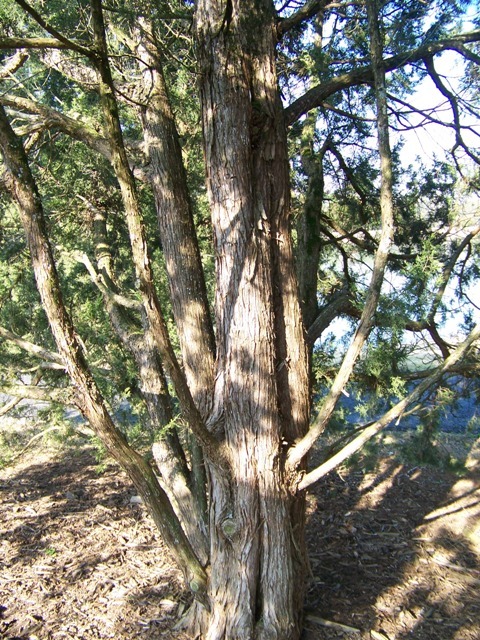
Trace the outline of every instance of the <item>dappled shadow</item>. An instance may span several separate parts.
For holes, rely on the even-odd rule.
[[[66,459],[61,456],[48,463],[33,464],[19,473],[1,481],[0,485],[2,492],[2,510],[17,516],[11,520],[13,527],[8,529],[9,517],[5,518],[2,539],[12,543],[18,548],[18,556],[10,559],[15,562],[29,562],[38,555],[43,555],[50,544],[50,532],[55,531],[55,525],[57,520],[64,524],[66,518],[75,521],[76,514],[82,517],[89,515],[92,526],[106,520],[114,520],[121,516],[111,507],[127,506],[134,490],[126,490],[117,466],[112,464],[100,473],[94,459],[87,454],[77,456],[69,454]],[[101,493],[97,490],[101,485]]]
[[[132,498],[136,493],[126,476],[113,462],[103,465],[101,474],[90,452],[84,451],[79,455],[71,455],[71,451],[52,460],[43,459],[2,471],[0,477],[1,497],[0,542],[0,638],[25,638],[134,637],[150,637],[150,623],[140,624],[145,608],[142,604],[150,592],[156,597],[156,628],[171,626],[173,613],[171,603],[178,601],[181,592],[179,572],[173,567],[170,558],[142,504]]]
[[[309,499],[307,538],[311,557],[312,579],[308,595],[305,639],[314,640],[341,638],[371,640],[371,629],[379,640],[478,640],[479,615],[478,588],[480,583],[479,488],[478,476],[472,472],[462,479],[439,469],[403,465],[393,458],[386,458],[376,472],[368,472],[358,466],[333,472],[315,487]],[[170,638],[182,637],[170,629],[189,599],[177,571],[143,506],[129,501],[135,490],[114,463],[99,475],[94,457],[85,452],[77,458],[67,454],[52,461],[38,462],[2,471],[0,482],[2,497],[0,579],[0,637],[61,637]],[[334,627],[323,627],[310,619],[309,614],[361,630],[358,634],[346,633]]]
[[[357,467],[330,474],[311,493],[307,534],[311,560],[312,578],[306,606],[315,615],[307,623],[306,638],[371,638],[372,629],[378,638],[388,639],[443,640],[478,640],[480,613],[477,594],[480,583],[480,540],[475,547],[474,522],[478,524],[480,491],[478,474],[471,472],[467,481],[445,471],[428,467],[408,467],[388,457],[376,473],[365,472]],[[359,631],[354,635],[344,633],[339,626],[323,627],[318,618],[341,623]]]

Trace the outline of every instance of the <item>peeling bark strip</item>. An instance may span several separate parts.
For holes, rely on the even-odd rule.
[[[265,0],[229,1],[201,0],[197,3],[195,23],[208,187],[214,233],[216,264],[217,375],[214,402],[217,422],[225,438],[231,462],[233,482],[227,484],[212,470],[211,474],[211,617],[206,623],[205,636],[210,639],[298,638],[304,577],[302,518],[295,540],[293,534],[292,512],[296,512],[295,502],[289,494],[282,467],[282,440],[305,432],[308,421],[307,359],[294,273],[289,228],[289,170],[286,149],[286,135],[275,69],[275,22],[272,4]]]
[[[56,269],[46,231],[41,200],[23,148],[8,122],[4,109],[0,105],[0,143],[8,173],[9,187],[18,206],[30,253],[38,290],[59,352],[75,390],[75,402],[91,426],[104,443],[111,454],[123,467],[151,510],[155,522],[184,573],[187,583],[201,600],[206,587],[206,575],[190,545],[170,503],[150,467],[138,453],[129,446],[124,436],[116,427],[107,410],[102,396],[91,374],[63,301]]]

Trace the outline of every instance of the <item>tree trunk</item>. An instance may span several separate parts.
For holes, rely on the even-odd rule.
[[[207,462],[210,484],[210,610],[195,620],[207,640],[295,639],[299,637],[305,573],[303,499],[292,495],[283,465],[283,445],[302,435],[308,423],[308,367],[294,271],[289,226],[289,170],[286,149],[286,136],[275,71],[275,28],[271,3],[263,0],[241,2],[198,1],[195,26],[200,67],[200,85],[208,185],[214,233],[216,261],[216,302],[217,366],[213,413],[209,423],[225,442],[231,464],[231,477],[220,474]]]
[[[148,22],[144,19],[140,22],[147,35],[138,47],[137,52],[141,65],[145,93],[149,96],[147,104],[141,113],[146,149],[151,167],[151,183],[156,205],[159,228],[171,295],[173,313],[182,354],[182,363],[191,393],[202,415],[206,416],[210,407],[214,380],[215,340],[210,315],[200,253],[194,223],[192,209],[180,144],[154,36]]]
[[[297,257],[300,298],[302,307],[304,322],[307,329],[311,326],[318,314],[318,269],[320,254],[320,245],[319,222],[322,209],[324,192],[323,160],[325,152],[325,146],[316,154],[314,147],[315,118],[310,115],[305,119],[303,127],[301,155],[302,161],[302,168],[308,180],[308,187],[305,204],[297,226],[298,243],[297,250]]]
[[[131,448],[123,434],[117,429],[106,407],[104,400],[87,364],[84,352],[65,307],[51,247],[47,234],[41,199],[23,147],[13,131],[3,109],[0,105],[0,145],[6,164],[6,183],[18,205],[21,220],[25,233],[40,297],[60,356],[74,388],[75,403],[108,450],[127,472],[150,510],[153,518],[163,537],[184,573],[186,581],[199,598],[204,600],[207,576],[184,531],[165,492],[161,487],[151,468],[139,454]]]

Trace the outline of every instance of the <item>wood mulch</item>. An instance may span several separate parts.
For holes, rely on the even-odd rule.
[[[90,448],[84,447],[77,453],[69,447],[53,450],[41,446],[0,471],[0,637],[10,640],[114,638],[118,640],[169,638],[186,638],[172,628],[188,605],[189,598],[182,586],[181,576],[162,543],[151,520],[124,473],[112,462],[100,471]],[[346,638],[354,640],[480,640],[480,475],[476,464],[461,478],[443,470],[403,464],[387,453],[374,471],[364,471],[360,465],[331,474],[318,485],[308,499],[308,537],[312,574],[307,600],[304,640]]]

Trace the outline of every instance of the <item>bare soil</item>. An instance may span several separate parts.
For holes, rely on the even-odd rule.
[[[311,579],[307,600],[304,640],[346,638],[354,640],[480,640],[480,468],[474,453],[470,455],[468,471],[461,477],[437,468],[403,463],[386,449],[374,471],[362,469],[362,462],[329,475],[318,485],[308,499],[308,539],[311,561]],[[189,597],[182,586],[181,577],[163,545],[150,518],[124,473],[111,461],[99,468],[91,448],[51,448],[37,445],[18,461],[0,470],[0,637],[11,640],[114,638],[118,640],[167,638],[173,640],[187,639],[173,627],[188,606]]]

